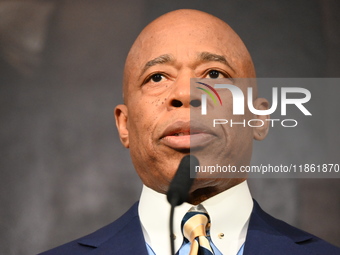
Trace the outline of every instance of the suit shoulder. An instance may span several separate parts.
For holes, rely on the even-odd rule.
[[[67,243],[37,255],[74,255],[83,254],[98,247],[100,245],[105,242],[113,236],[118,233],[127,225],[133,220],[137,218],[138,220],[138,201],[124,214],[119,218],[110,224],[105,226],[90,234]]]
[[[254,207],[249,224],[247,240],[249,243],[248,248],[257,246],[257,249],[261,249],[263,253],[260,254],[268,254],[263,251],[266,250],[276,250],[275,254],[297,254],[301,255],[303,254],[314,255],[319,254],[340,255],[340,248],[333,245],[311,234],[292,226],[281,220],[275,218],[263,211],[255,200],[254,202]]]

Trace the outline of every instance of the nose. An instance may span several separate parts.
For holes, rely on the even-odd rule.
[[[201,100],[194,89],[196,88],[190,84],[194,82],[189,75],[185,77],[182,77],[178,79],[174,82],[170,97],[168,102],[169,102],[168,106],[171,108],[178,108],[183,107],[187,108],[192,107],[200,107],[201,105]]]

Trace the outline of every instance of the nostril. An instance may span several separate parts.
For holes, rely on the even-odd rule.
[[[180,101],[178,100],[173,100],[171,103],[172,106],[175,107],[180,107],[184,104]]]
[[[201,106],[201,101],[196,99],[197,100],[191,100],[190,105],[194,107],[198,107]]]

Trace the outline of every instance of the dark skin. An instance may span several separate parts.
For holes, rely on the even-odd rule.
[[[169,185],[176,171],[181,158],[191,150],[196,152],[201,164],[209,164],[209,159],[204,152],[200,152],[198,145],[204,143],[214,149],[218,148],[221,152],[216,159],[220,165],[249,165],[253,139],[261,140],[266,136],[268,129],[267,125],[257,128],[232,128],[223,127],[213,133],[202,130],[195,134],[196,142],[189,131],[191,127],[190,112],[192,110],[190,88],[190,78],[224,79],[233,78],[255,78],[255,72],[251,58],[245,46],[238,36],[226,23],[211,15],[195,10],[177,10],[164,15],[149,24],[138,36],[129,53],[126,62],[124,72],[124,104],[117,106],[115,110],[116,123],[122,144],[129,149],[132,160],[136,170],[145,185],[160,193],[166,193]],[[244,181],[247,177],[235,178],[206,178],[200,176],[195,181],[191,189],[188,203],[197,204]],[[267,100],[256,96],[256,85],[252,85],[255,92],[254,107],[258,109],[265,109],[269,106]],[[269,116],[255,116],[247,111],[243,117],[248,119],[255,118],[265,119]],[[228,115],[231,110],[231,102],[224,109]],[[223,95],[225,102],[230,102],[228,95]],[[246,86],[240,85],[241,89],[245,92]]]

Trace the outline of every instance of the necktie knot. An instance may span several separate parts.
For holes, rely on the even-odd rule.
[[[191,244],[190,254],[213,254],[212,248],[211,248],[209,240],[210,222],[210,217],[205,209],[202,205],[198,205],[192,207],[185,215],[183,218],[181,226],[182,226],[182,231],[184,238],[184,242],[190,242]]]
[[[196,212],[188,212],[182,224],[182,229],[184,237],[187,238],[189,242],[190,242],[197,237],[202,236],[207,236],[208,234],[209,229],[210,225],[210,221],[209,217],[206,213]]]

